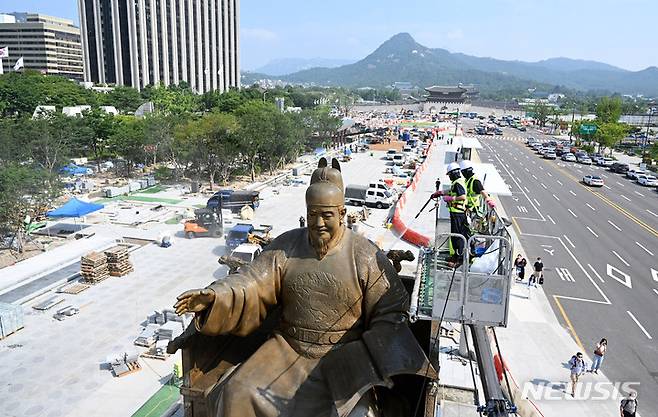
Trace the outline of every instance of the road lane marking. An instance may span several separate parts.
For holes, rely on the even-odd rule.
[[[561,201],[560,200],[554,193],[553,196],[557,201]]]
[[[652,339],[652,337],[637,319],[630,311],[627,311],[627,312],[631,318],[637,325],[640,329],[646,336],[648,339]]]
[[[567,210],[572,214],[574,218],[578,218],[578,216],[570,209]]]
[[[543,188],[546,189],[547,189],[546,185],[544,183],[540,183]]]
[[[591,209],[591,210],[596,211],[596,209],[588,203],[585,204]]]
[[[553,177],[553,175],[549,172],[547,172],[547,175],[551,177]]]
[[[587,264],[587,265],[602,283],[604,282],[603,278],[599,275],[597,271],[590,265],[592,264]]]
[[[596,237],[598,238],[599,236],[588,226],[586,226],[589,231]]]
[[[535,198],[533,198],[533,199],[538,207],[539,207],[541,206],[537,199]],[[537,211],[539,211],[538,209]]]
[[[528,211],[526,207],[524,206],[517,206],[518,210],[523,213],[528,213]]]
[[[604,174],[602,174],[600,175],[604,178],[608,178],[608,176]]]
[[[616,184],[617,184],[622,187],[624,187],[624,184],[621,183],[617,181]]]
[[[532,177],[536,180],[538,180],[537,176],[533,174],[532,173]]]
[[[651,272],[653,280],[657,282],[658,282],[658,271],[652,268],[651,267]]]
[[[574,196],[576,196],[576,193],[572,190],[568,191]]]
[[[658,217],[658,214],[655,213],[650,210],[646,209],[647,212],[655,217]]]
[[[606,268],[606,272],[608,276],[614,279],[618,282],[632,290],[632,281],[630,276],[619,269],[609,264],[607,264]],[[622,277],[621,278],[613,273],[614,272]]]
[[[540,165],[539,168],[543,170],[544,169],[543,166]]]
[[[560,186],[564,185],[560,182],[562,181],[557,180],[557,182]]]
[[[658,290],[657,289],[653,289],[653,290],[658,296]]]
[[[641,193],[637,191],[633,191],[636,192],[634,193],[642,197],[644,197],[644,194]]]
[[[612,188],[604,184],[603,187],[608,188],[606,189],[610,189]]]
[[[530,190],[525,186],[522,187],[527,191],[525,192],[530,192]]]
[[[636,241],[635,243],[641,248],[649,254],[649,255],[654,256],[654,253],[652,252],[644,246],[638,242]]]
[[[621,232],[622,231],[617,225],[612,222],[613,221],[608,220],[608,223],[616,229]]]
[[[575,280],[568,270],[567,268],[561,268],[557,267],[556,270],[562,281],[575,282]]]
[[[530,172],[530,171],[527,167],[523,168],[528,172]]]
[[[630,199],[624,195],[623,194],[621,195],[620,196],[630,202],[631,202],[631,199]]]
[[[630,267],[630,264],[625,260],[614,250],[612,250],[612,253],[623,263],[628,267]]]
[[[565,235],[563,235],[563,236],[567,242],[568,242],[571,247],[575,249],[575,246],[569,238]]]
[[[546,216],[554,225],[556,224],[554,220],[552,219],[550,215],[547,214]]]
[[[586,351],[582,343],[565,311],[558,299],[558,297],[554,295],[553,298],[561,313],[576,342],[581,349],[581,351]]]

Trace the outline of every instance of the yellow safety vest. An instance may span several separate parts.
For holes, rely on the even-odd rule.
[[[466,200],[454,200],[450,202],[449,201],[448,206],[449,212],[454,213],[464,213],[466,208]],[[455,184],[460,184],[466,192],[466,186],[463,178],[461,177],[452,182],[448,195],[455,197],[458,195],[453,191]]]
[[[470,210],[475,210],[479,208],[481,204],[481,193],[475,193],[473,189],[474,182],[476,178],[474,174],[473,176],[465,180],[467,197],[467,202],[466,207]]]

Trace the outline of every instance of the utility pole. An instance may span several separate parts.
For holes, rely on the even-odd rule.
[[[642,151],[642,155],[644,158],[644,155],[646,147],[647,142],[648,142],[650,130],[651,118],[656,108],[652,107],[655,103],[651,102],[653,103],[650,103],[649,112],[646,129],[645,137],[643,140]]]
[[[457,107],[457,112],[455,120],[455,129],[454,136],[457,136],[458,127],[458,123],[460,112],[459,107]]]
[[[572,108],[572,115],[571,126],[569,129],[569,139],[570,145],[572,142],[572,130],[574,125],[575,117],[575,103]],[[581,118],[582,120],[582,115]]]

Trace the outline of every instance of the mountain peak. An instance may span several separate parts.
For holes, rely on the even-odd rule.
[[[414,49],[423,48],[414,39],[409,33],[403,32],[395,35],[383,43],[376,51],[383,52],[409,52]]]

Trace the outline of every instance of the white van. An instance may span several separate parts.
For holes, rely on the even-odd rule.
[[[376,182],[371,182],[368,187],[370,188],[387,191],[392,192],[391,188],[384,182],[382,181],[378,181]]]
[[[367,206],[373,206],[380,209],[390,207],[393,203],[393,197],[391,193],[387,191],[369,188],[366,193],[366,197],[365,201]]]

